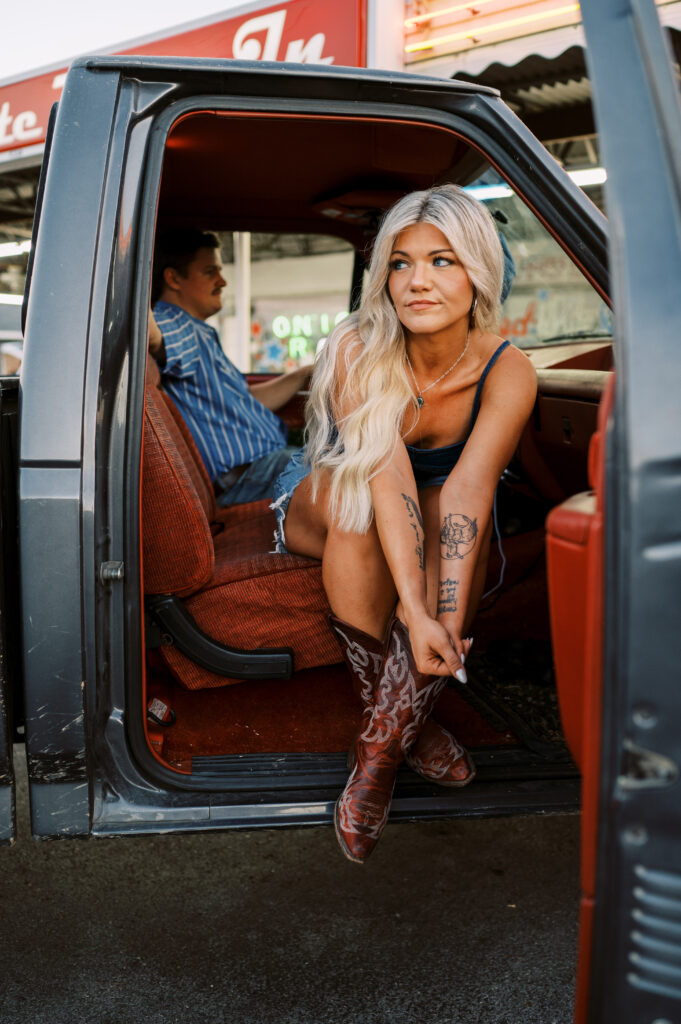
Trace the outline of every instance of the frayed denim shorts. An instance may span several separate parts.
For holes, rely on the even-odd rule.
[[[275,512],[277,523],[274,535],[274,553],[288,553],[285,543],[284,522],[290,501],[297,486],[311,471],[310,465],[305,462],[305,447],[292,455],[287,465],[274,482],[274,500],[270,507]]]

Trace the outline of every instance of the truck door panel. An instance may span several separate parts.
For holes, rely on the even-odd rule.
[[[98,329],[101,345],[103,305],[99,304],[97,243],[108,205],[118,202],[105,188],[117,91],[115,75],[90,75],[76,69],[55,118],[37,233],[30,291],[27,302],[25,355],[22,373],[19,502],[27,758],[32,826],[36,836],[84,835],[90,832],[90,797],[86,758],[86,653],[93,645],[91,628],[95,571],[94,552],[87,536],[92,527],[92,430],[83,428],[88,409],[97,408],[87,396],[90,333]],[[74,181],[78,181],[77,212],[74,216]]]
[[[583,821],[583,868],[594,899],[581,923],[577,1023],[602,1024],[619,1019],[634,1024],[678,1019],[681,1002],[681,840],[681,804],[679,800],[681,693],[679,682],[681,643],[678,615],[681,586],[681,549],[678,511],[681,506],[681,438],[678,397],[681,387],[681,364],[678,347],[681,306],[678,283],[681,278],[681,165],[678,148],[681,120],[678,91],[653,0],[591,0],[582,4],[601,150],[608,175],[606,198],[612,230],[610,253],[614,290],[616,375],[613,412],[600,464],[604,468],[603,639],[600,756],[583,765],[590,791],[598,790],[599,814]]]
[[[26,339],[22,383],[19,491],[27,762],[33,832],[41,837],[90,834],[93,797],[93,740],[109,722],[109,732],[115,732],[116,710],[110,707],[104,681],[124,657],[125,642],[98,665],[97,646],[113,631],[122,639],[123,572],[111,572],[111,563],[123,562],[116,538],[97,526],[109,517],[99,515],[99,507],[123,502],[126,489],[124,460],[114,448],[96,450],[100,408],[124,424],[128,397],[127,359],[129,303],[119,301],[119,255],[129,244],[130,234],[117,240],[116,229],[135,217],[136,193],[120,192],[122,166],[134,167],[139,182],[149,122],[142,115],[158,92],[135,81],[122,90],[117,72],[87,70],[84,62],[72,68],[54,119],[39,220],[34,227],[35,254],[26,309]],[[129,259],[124,266],[132,275],[135,260]],[[111,388],[111,402],[102,399],[105,389]],[[101,373],[114,361],[114,373]]]
[[[24,620],[24,671],[27,682],[26,739],[33,831],[36,836],[59,834],[86,834],[89,830],[89,807],[85,752],[85,731],[83,697],[83,671],[81,647],[80,476],[79,468],[25,467],[21,475],[19,498],[22,509],[22,604],[29,611]],[[36,699],[34,680],[39,682],[40,696]],[[40,614],[30,614],[31,609],[40,609]]]

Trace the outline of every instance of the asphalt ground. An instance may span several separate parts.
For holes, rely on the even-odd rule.
[[[24,785],[19,787],[20,837],[14,846],[0,848],[0,905],[3,919],[0,970],[0,1021],[4,1024],[233,1024],[571,1024],[574,991],[578,901],[579,818],[574,815],[488,820],[465,820],[389,826],[366,866],[351,865],[340,855],[332,828],[35,843],[28,835],[26,798]]]

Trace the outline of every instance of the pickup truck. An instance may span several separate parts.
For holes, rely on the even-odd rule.
[[[679,628],[681,467],[679,319],[681,266],[681,114],[654,4],[608,0],[583,5],[601,142],[608,172],[609,246],[605,218],[491,89],[396,73],[264,63],[124,57],[82,58],[71,66],[46,147],[25,300],[25,354],[21,378],[0,381],[2,556],[0,699],[0,839],[14,838],[13,740],[26,744],[33,835],[40,839],[330,823],[358,710],[329,630],[318,562],[271,552],[272,514],[266,502],[219,512],[199,457],[146,359],[153,239],[164,226],[184,223],[275,238],[293,233],[336,238],[354,252],[350,304],[361,288],[364,257],[381,213],[403,192],[448,180],[469,187],[503,186],[497,209],[511,247],[523,230],[542,237],[591,295],[583,328],[547,330],[526,345],[540,376],[537,405],[499,490],[500,543],[492,560],[493,586],[503,562],[503,581],[480,608],[467,692],[451,686],[436,712],[472,750],[479,776],[464,790],[439,789],[401,768],[392,808],[392,820],[582,810],[582,899],[577,1022],[677,1020],[681,993],[681,858]],[[595,326],[592,312],[611,306],[617,315],[614,340],[605,315]],[[300,408],[290,407],[290,426],[300,425]]]

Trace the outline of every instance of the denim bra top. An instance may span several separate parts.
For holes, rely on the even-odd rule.
[[[475,424],[479,410],[482,391],[486,377],[503,351],[509,346],[510,342],[506,340],[494,352],[485,367],[479,380],[476,391],[467,435],[462,441],[443,447],[427,449],[406,445],[417,487],[442,485],[451,471],[458,461]]]

